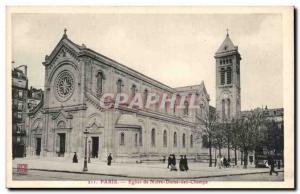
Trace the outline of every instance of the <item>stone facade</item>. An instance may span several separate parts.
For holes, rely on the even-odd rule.
[[[85,136],[82,132],[87,128],[89,132],[88,139],[91,157],[104,160],[110,152],[117,161],[137,161],[146,158],[161,158],[170,154],[184,154],[194,157],[203,150],[201,136],[203,125],[203,118],[209,107],[209,96],[202,81],[200,85],[173,88],[150,78],[98,53],[88,48],[84,45],[80,46],[74,43],[64,34],[62,38],[50,55],[45,57],[45,77],[44,98],[40,104],[33,110],[29,114],[26,125],[29,130],[27,154],[54,157],[71,157],[75,151],[82,158],[85,146]],[[162,108],[155,104],[145,109],[131,108],[127,106],[121,106],[109,109],[104,109],[100,102],[102,95],[106,93],[118,94],[119,90],[129,94],[133,92],[164,94],[171,96],[176,95],[180,97],[194,95],[200,107],[192,109],[178,109],[174,106],[167,105]]]

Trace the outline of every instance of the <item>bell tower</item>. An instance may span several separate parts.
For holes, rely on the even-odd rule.
[[[230,38],[227,30],[226,38],[225,39],[215,54],[216,66],[216,110],[219,118],[224,121],[229,120],[240,115],[241,107],[240,90],[240,65],[241,57],[238,51],[238,47],[234,45]]]

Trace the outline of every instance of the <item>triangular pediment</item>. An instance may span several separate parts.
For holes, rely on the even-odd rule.
[[[92,123],[89,127],[92,128],[100,128],[101,127],[100,124],[97,124],[96,121]]]
[[[73,116],[63,110],[60,111],[52,116],[53,121],[54,120],[60,117],[64,119],[72,119],[73,117]]]
[[[81,46],[78,45],[74,43],[66,37],[63,37],[56,46],[48,57],[48,55],[46,55],[44,65],[47,66],[52,63],[55,59],[65,57],[70,57],[77,58],[77,56],[80,51]]]
[[[100,115],[96,113],[97,114],[92,114],[89,118],[87,123],[87,127],[90,128],[101,128],[105,125],[102,124],[103,121],[101,121],[101,117]]]

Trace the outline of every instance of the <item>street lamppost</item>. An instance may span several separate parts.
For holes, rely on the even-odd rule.
[[[84,160],[84,164],[83,171],[88,171],[87,164],[87,140],[89,132],[86,128],[83,133],[84,133],[85,137],[85,151]]]
[[[89,145],[89,152],[88,159],[88,163],[91,163],[91,158],[90,160],[91,156],[91,140],[88,141]]]

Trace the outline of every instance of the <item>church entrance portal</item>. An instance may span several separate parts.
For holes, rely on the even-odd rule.
[[[60,133],[58,134],[59,138],[59,149],[58,156],[60,157],[64,157],[65,150],[65,146],[66,134],[64,133]]]
[[[92,137],[92,154],[91,152],[92,158],[98,158],[99,146],[99,137]]]
[[[36,155],[39,156],[40,156],[41,148],[41,138],[36,138]]]

